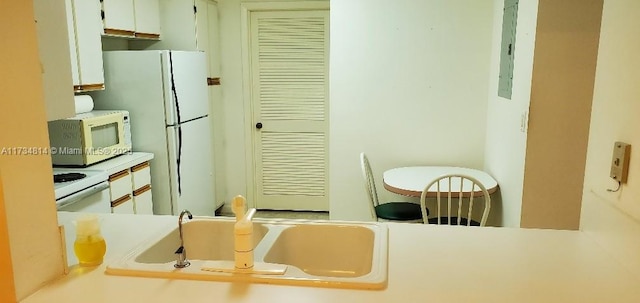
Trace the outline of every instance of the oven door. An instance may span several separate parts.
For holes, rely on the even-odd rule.
[[[109,190],[109,183],[106,181],[60,199],[56,203],[58,211],[80,212],[101,213],[111,213]]]

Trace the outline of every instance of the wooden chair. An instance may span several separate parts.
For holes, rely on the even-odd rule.
[[[423,221],[423,223],[428,224],[464,225],[469,226],[485,226],[491,205],[491,199],[489,194],[484,185],[476,179],[469,176],[457,174],[449,174],[438,177],[427,184],[423,191],[420,199]],[[435,199],[436,209],[430,217],[427,208],[427,198]],[[443,207],[447,208],[443,212]]]
[[[393,202],[379,203],[375,182],[369,161],[365,154],[366,153],[361,153],[360,158],[362,173],[365,180],[365,186],[370,202],[370,209],[372,217],[377,220],[402,221],[408,221],[421,222],[422,217],[422,213],[420,205],[416,203],[406,202]]]

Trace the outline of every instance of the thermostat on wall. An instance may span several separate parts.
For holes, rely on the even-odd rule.
[[[617,181],[621,183],[626,183],[627,179],[628,171],[630,156],[630,145],[623,142],[615,142],[613,150],[613,155],[611,165],[610,177]]]

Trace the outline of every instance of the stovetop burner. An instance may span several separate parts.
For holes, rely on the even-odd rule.
[[[107,171],[101,170],[70,168],[65,168],[53,167],[53,183],[55,191],[55,199],[57,200],[91,187],[100,183],[108,181],[108,175]]]
[[[87,175],[83,173],[61,173],[59,174],[54,174],[54,183],[59,183],[73,181],[81,179],[86,177]]]

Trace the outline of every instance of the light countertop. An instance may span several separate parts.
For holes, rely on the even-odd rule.
[[[108,160],[89,166],[87,169],[98,170],[102,170],[107,171],[108,174],[113,174],[144,162],[149,161],[155,157],[152,153],[142,152],[131,152],[133,153],[124,154]]]
[[[534,230],[490,227],[472,228],[399,223],[387,223],[389,228],[389,268],[388,287],[384,290],[357,290],[275,285],[110,276],[103,274],[106,264],[135,247],[143,240],[169,225],[178,223],[174,216],[117,215],[101,214],[103,234],[107,242],[107,254],[101,266],[91,269],[72,266],[70,274],[51,283],[23,301],[27,303],[48,302],[216,302],[496,302],[640,302],[640,280],[611,257],[585,234],[577,231]],[[68,224],[77,214],[60,212],[59,221],[67,227],[67,242],[73,242],[73,226]]]

